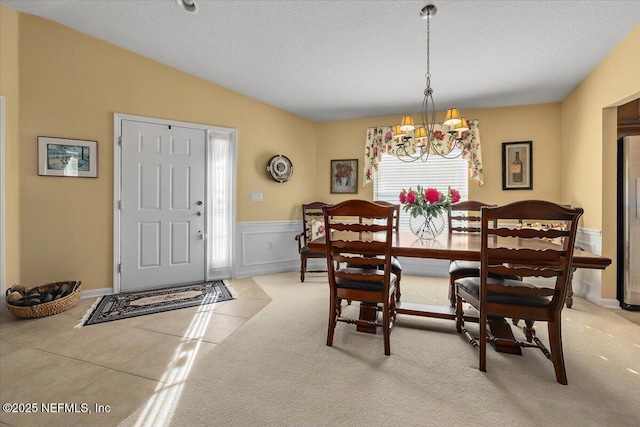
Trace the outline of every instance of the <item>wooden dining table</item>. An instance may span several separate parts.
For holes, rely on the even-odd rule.
[[[394,233],[391,251],[391,255],[398,257],[429,258],[433,259],[452,260],[480,261],[481,247],[481,237],[479,233],[447,233],[440,236],[435,239],[425,240],[420,239],[410,232],[402,232]],[[419,304],[405,301],[399,301],[396,306],[397,313],[401,314],[452,320],[456,319],[455,307]],[[499,338],[494,346],[497,351],[515,354],[521,354],[520,347],[503,343],[515,342],[511,328],[504,319],[490,319],[489,324],[493,335]],[[609,258],[575,248],[573,258],[573,268],[604,269],[613,262]],[[553,243],[540,240],[533,243],[530,238],[525,241],[518,239],[510,239],[508,245],[512,247],[525,247],[537,249],[552,247]],[[374,319],[377,314],[375,307],[361,305],[360,312],[361,319],[368,320]],[[324,236],[309,242],[309,248],[314,251],[326,251],[326,241]],[[475,311],[465,312],[465,321],[477,321],[478,317]],[[500,246],[505,246],[506,238],[494,238],[494,242]],[[375,333],[375,329],[359,328],[361,332]],[[572,294],[568,293],[567,298],[572,298]]]

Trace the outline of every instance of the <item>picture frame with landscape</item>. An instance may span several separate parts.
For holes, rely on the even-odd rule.
[[[532,141],[518,141],[516,142],[506,142],[502,143],[502,190],[532,190],[533,184],[533,166]]]
[[[333,193],[356,194],[358,191],[357,184],[358,186],[358,159],[341,159],[337,160],[331,160],[331,173],[330,175],[331,179],[330,192]]]
[[[97,141],[75,139],[38,136],[38,171],[41,176],[84,177],[97,177]]]

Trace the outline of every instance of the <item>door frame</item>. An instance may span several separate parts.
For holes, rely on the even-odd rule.
[[[5,123],[6,119],[5,112],[5,97],[0,95],[0,292],[0,311],[6,311],[5,298],[5,276],[6,272],[5,265],[5,189],[5,157]]]
[[[113,293],[119,293],[121,289],[119,266],[121,262],[121,216],[120,203],[122,196],[122,166],[121,162],[122,154],[122,120],[136,121],[154,124],[182,127],[200,130],[205,130],[205,178],[206,206],[210,206],[209,187],[208,183],[211,177],[211,172],[208,161],[209,157],[209,141],[212,135],[228,138],[231,146],[232,164],[232,175],[236,177],[237,153],[236,144],[237,133],[236,129],[216,126],[141,116],[118,113],[114,113],[114,156],[113,227]],[[236,226],[236,180],[233,179],[231,202],[232,236]],[[205,246],[205,269],[204,276],[206,280],[210,280],[211,268],[208,242]],[[205,209],[205,233],[209,232],[207,226],[211,210]],[[234,253],[232,240],[231,245],[231,271],[234,271]]]

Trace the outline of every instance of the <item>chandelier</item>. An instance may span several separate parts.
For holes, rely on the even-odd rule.
[[[430,80],[430,18],[436,14],[437,10],[435,5],[429,4],[421,9],[420,16],[427,21],[427,55],[426,86],[422,107],[422,125],[415,127],[412,115],[405,115],[399,125],[394,126],[393,132],[396,142],[396,154],[399,159],[406,162],[412,162],[419,159],[425,163],[431,152],[446,158],[454,158],[460,156],[462,150],[456,154],[452,153],[456,146],[461,146],[462,133],[469,130],[468,121],[460,115],[457,108],[448,109],[443,124],[449,128],[446,132],[450,135],[451,141],[446,147],[436,146],[436,140],[443,140],[442,135],[437,134],[435,129],[436,121],[435,116],[436,112]]]

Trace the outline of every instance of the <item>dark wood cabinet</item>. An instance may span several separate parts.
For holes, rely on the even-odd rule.
[[[617,114],[618,136],[625,136],[635,134],[640,134],[640,98],[623,105],[622,105],[617,108]]]

